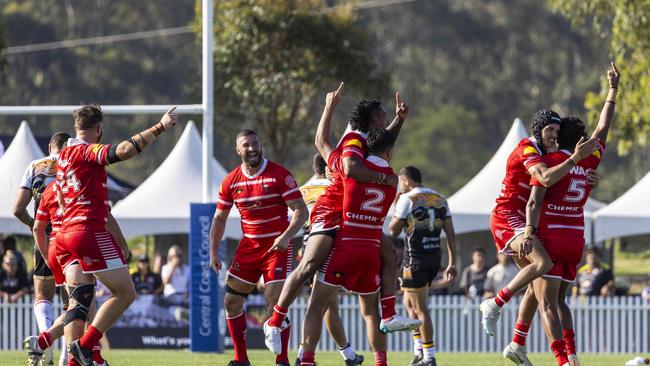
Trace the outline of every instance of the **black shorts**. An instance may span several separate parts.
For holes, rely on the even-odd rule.
[[[45,260],[36,246],[34,249],[34,269],[33,274],[34,278],[46,280],[54,278],[51,270],[47,264],[46,264]]]
[[[401,289],[405,291],[420,289],[429,285],[435,278],[440,269],[440,260],[435,261],[411,261],[411,263],[405,262],[401,274]]]

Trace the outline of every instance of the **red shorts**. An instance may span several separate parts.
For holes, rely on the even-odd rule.
[[[523,233],[526,225],[526,217],[519,214],[508,211],[500,211],[493,211],[490,216],[490,229],[494,238],[495,244],[499,252],[508,255],[514,255],[515,253],[509,246],[510,242],[519,235]]]
[[[56,236],[51,236],[49,241],[48,250],[48,264],[50,268],[54,278],[55,283],[56,287],[65,285],[65,276],[62,267],[59,263],[57,259],[57,243]]]
[[[334,236],[335,232],[340,228],[340,221],[342,214],[342,207],[335,207],[328,202],[322,195],[316,202],[313,207],[310,216],[310,224],[309,235],[320,234],[328,234]]]
[[[56,235],[59,245],[57,245],[56,257],[64,272],[68,266],[77,260],[84,273],[91,273],[115,269],[127,266],[122,250],[109,232],[89,229],[82,231],[60,232]]]
[[[566,282],[574,282],[577,274],[577,268],[581,260],[585,241],[583,237],[572,235],[567,235],[567,233],[557,230],[552,231],[551,230],[540,231],[537,235],[553,262],[553,266],[550,271],[545,274],[544,277],[560,279]]]
[[[335,244],[328,258],[323,266],[317,274],[317,280],[325,284],[332,286],[342,287],[350,292],[362,295],[372,294],[378,291],[380,287],[381,255],[379,242],[375,245],[361,244],[357,243],[352,244],[348,243],[345,245]]]
[[[262,275],[264,284],[283,281],[287,278],[292,266],[293,248],[293,241],[291,241],[286,251],[276,251],[268,253],[269,248],[272,246],[275,239],[252,239],[245,236],[239,243],[227,274],[248,284],[256,284]]]

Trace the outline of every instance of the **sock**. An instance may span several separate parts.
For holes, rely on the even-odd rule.
[[[276,304],[273,309],[273,312],[271,317],[269,320],[269,325],[271,326],[280,328],[285,320],[288,309],[280,306]]]
[[[287,322],[285,322],[286,326],[281,333],[281,339],[282,345],[280,354],[276,356],[276,363],[289,363],[288,354],[288,345],[290,337],[290,333],[291,325],[287,318]]]
[[[304,352],[304,348],[302,343],[301,343],[297,352],[297,359],[300,360],[301,360]]]
[[[315,356],[314,352],[307,351],[303,351],[303,354],[301,358],[301,362],[300,365],[303,366],[314,366],[315,364]]]
[[[520,321],[518,321],[515,326],[513,333],[512,342],[516,343],[521,346],[525,347],[527,335],[530,327],[530,323],[526,324],[525,324]]]
[[[556,340],[551,343],[551,349],[557,361],[559,366],[563,366],[566,363],[568,363],[568,359],[566,354],[564,340],[560,339],[561,340]]]
[[[422,342],[423,360],[426,361],[431,360],[435,358],[435,346],[433,341],[429,342]]]
[[[339,351],[342,356],[344,360],[353,360],[356,358],[356,354],[355,350],[351,346],[349,342],[348,342],[346,346],[341,348],[342,347],[339,347]]]
[[[79,343],[81,347],[91,350],[93,350],[95,346],[99,343],[99,340],[103,337],[103,333],[96,328],[92,325],[90,325],[80,340]]]
[[[563,339],[565,343],[565,348],[567,355],[576,354],[575,335],[574,330],[572,329],[567,329],[563,330]]]
[[[45,300],[41,300],[34,303],[33,307],[33,311],[36,319],[37,325],[39,332],[43,332],[50,328],[52,324],[53,320],[53,316],[52,305],[50,301]]]
[[[61,366],[65,365],[65,361],[68,359],[67,346],[66,342],[64,337],[61,337],[61,350],[59,360],[59,366]]]
[[[38,345],[40,349],[44,351],[52,345],[54,341],[48,331],[44,331],[39,334],[38,341]]]
[[[413,339],[413,352],[415,356],[419,355],[423,352],[422,349],[422,345],[421,336],[419,332],[415,332],[412,337]]]
[[[387,352],[385,351],[380,351],[378,352],[374,352],[375,362],[375,366],[387,366]]]
[[[233,343],[235,352],[234,361],[239,362],[247,362],[248,360],[247,352],[246,347],[246,335],[247,327],[245,313],[244,313],[232,318],[227,318],[228,326]]]
[[[103,364],[105,360],[103,358],[101,354],[101,347],[98,345],[94,347],[92,353],[92,360],[99,365],[101,365]]]
[[[68,366],[81,366],[76,360],[75,358],[70,355],[68,357]]]
[[[381,303],[382,319],[386,320],[390,318],[396,314],[395,307],[396,298],[393,294],[393,296],[383,297],[381,298],[380,303]]]
[[[510,291],[507,287],[505,287],[501,290],[500,290],[496,297],[494,299],[496,303],[499,307],[501,307],[507,303],[510,299],[512,295]]]

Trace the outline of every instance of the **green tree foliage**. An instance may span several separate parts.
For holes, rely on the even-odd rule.
[[[550,7],[568,17],[576,26],[590,25],[605,39],[609,39],[609,53],[616,62],[623,75],[617,109],[617,126],[613,133],[618,139],[619,151],[627,152],[635,144],[647,146],[650,142],[650,0],[549,0]],[[595,120],[606,94],[607,86],[604,82],[600,93],[588,92],[585,103],[590,112],[590,120]]]
[[[300,143],[311,140],[315,128],[314,117],[321,104],[321,95],[326,89],[336,85],[337,81],[344,80],[349,88],[367,96],[385,95],[388,87],[388,77],[378,71],[370,49],[367,34],[355,24],[352,14],[346,11],[324,12],[323,1],[279,0],[227,0],[217,2],[215,12],[215,105],[218,110],[216,122],[219,128],[236,129],[246,126],[254,128],[261,134],[265,148],[273,159],[285,163]]]

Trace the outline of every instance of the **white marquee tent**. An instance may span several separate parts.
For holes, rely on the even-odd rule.
[[[646,234],[650,233],[650,206],[648,206],[650,194],[650,171],[646,175],[624,194],[607,206],[594,213],[595,227],[594,234],[597,241],[605,240],[618,237]]]
[[[126,237],[145,235],[189,233],[190,203],[198,203],[202,201],[201,178],[201,138],[193,123],[189,122],[174,148],[166,159],[155,172],[148,177],[140,186],[124,199],[116,204],[112,211]],[[232,210],[226,229],[225,237],[234,238],[241,238],[241,231],[237,210]],[[212,158],[212,168],[214,173],[211,190],[216,192],[222,179],[227,175],[226,171],[216,159]]]
[[[516,119],[498,150],[483,168],[462,188],[449,198],[449,204],[453,217],[456,233],[460,234],[481,231],[489,231],[489,216],[495,205],[495,200],[499,194],[506,167],[507,158],[521,139],[528,136],[526,129],[520,119]],[[605,206],[605,204],[590,198],[585,208],[586,217],[585,238],[588,243],[591,239],[591,222],[589,218],[592,212]]]
[[[20,184],[26,168],[32,160],[38,159],[44,157],[44,154],[39,147],[27,122],[23,121],[20,126],[12,142],[0,159],[0,233],[9,233],[31,235],[29,228],[16,219],[11,211],[16,198]],[[29,203],[28,212],[33,212],[33,203]]]

